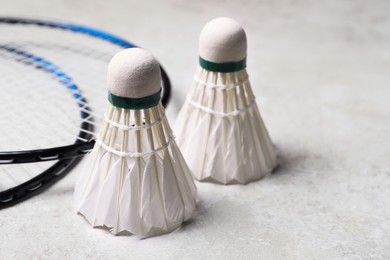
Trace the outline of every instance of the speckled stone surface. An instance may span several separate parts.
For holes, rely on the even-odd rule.
[[[82,165],[76,168],[65,178],[43,194],[14,207],[0,211],[0,259],[390,259],[390,57],[390,2],[385,0],[369,1],[307,1],[198,1],[186,2],[177,0],[148,2],[138,1],[20,1],[2,0],[0,14],[34,15],[65,19],[101,28],[122,36],[151,51],[166,69],[173,83],[173,99],[167,113],[172,124],[188,90],[197,62],[199,33],[204,24],[214,17],[229,16],[240,22],[245,28],[248,38],[248,70],[261,113],[279,153],[280,167],[275,173],[257,182],[244,186],[226,186],[198,183],[199,202],[195,217],[180,229],[168,235],[142,240],[124,236],[116,237],[101,229],[92,229],[82,217],[75,215],[72,196],[74,184]]]

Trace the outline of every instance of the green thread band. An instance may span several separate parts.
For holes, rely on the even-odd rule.
[[[161,87],[159,91],[159,92],[156,93],[152,95],[140,98],[132,98],[117,96],[109,92],[108,93],[108,99],[111,104],[116,107],[120,108],[137,110],[150,108],[155,106],[160,102],[161,96]]]
[[[199,62],[201,67],[209,71],[220,72],[224,73],[231,72],[236,72],[246,68],[246,58],[240,61],[236,62],[217,63],[206,60],[201,57],[199,57]]]

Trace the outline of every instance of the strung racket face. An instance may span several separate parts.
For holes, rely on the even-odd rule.
[[[95,135],[98,131],[107,103],[106,73],[107,65],[114,54],[125,48],[134,47],[133,45],[121,39],[101,31],[73,24],[17,18],[0,18],[0,84],[1,88],[0,103],[0,164],[10,164],[0,166],[0,208],[37,191],[57,179],[78,160],[74,158],[85,154],[92,148]],[[169,81],[164,71],[162,71],[163,79],[164,103],[166,104],[169,93]]]

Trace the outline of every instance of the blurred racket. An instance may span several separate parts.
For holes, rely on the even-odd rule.
[[[0,105],[0,209],[14,204],[40,192],[65,175],[94,145],[94,139],[105,109],[107,92],[105,84],[106,67],[112,56],[122,49],[134,47],[131,43],[102,31],[79,25],[63,22],[11,17],[0,17],[0,84],[1,88]],[[162,68],[163,104],[167,104],[170,92],[170,82],[165,72]]]

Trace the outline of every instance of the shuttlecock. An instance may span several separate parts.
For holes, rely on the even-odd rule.
[[[83,215],[91,225],[105,227],[115,234],[126,232],[142,237],[148,237],[170,232],[176,228],[184,221],[189,219],[195,208],[196,188],[190,171],[175,142],[162,105],[160,101],[161,79],[159,64],[150,53],[142,49],[136,48],[130,48],[122,51],[115,55],[109,64],[107,78],[109,90],[109,103],[99,135],[86,167],[76,185],[75,190],[75,199],[77,211]]]
[[[259,113],[249,81],[246,69],[246,57],[247,45],[245,32],[239,23],[229,18],[222,17],[213,20],[206,24],[201,33],[199,42],[200,66],[195,76],[188,96],[179,114],[175,127],[177,142],[189,166],[197,180],[228,184],[244,184],[258,179],[271,172],[277,163],[274,148],[262,119]]]

